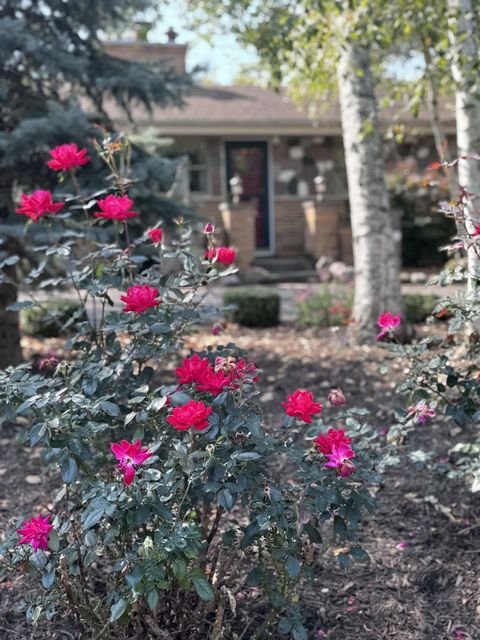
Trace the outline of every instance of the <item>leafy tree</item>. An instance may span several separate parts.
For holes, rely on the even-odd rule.
[[[399,235],[395,231],[385,183],[381,135],[377,119],[377,106],[371,60],[371,46],[381,42],[385,35],[381,27],[383,2],[312,1],[270,0],[260,3],[255,0],[196,0],[190,3],[193,8],[201,8],[230,28],[234,28],[244,41],[255,46],[262,60],[270,65],[272,79],[278,83],[283,82],[293,89],[298,98],[321,98],[336,85],[339,90],[351,213],[355,271],[354,327],[360,340],[370,340],[379,313],[387,309],[399,312],[401,305],[399,274]]]
[[[10,239],[3,244],[1,257],[7,259],[8,273],[4,272],[3,281],[0,285],[0,300],[3,309],[0,313],[0,365],[18,362],[20,358],[18,318],[15,312],[8,312],[4,309],[17,298],[14,284],[15,268],[9,254],[18,252],[21,238],[20,227],[12,224],[15,199],[19,191],[28,191],[41,183],[45,189],[53,186],[57,178],[45,165],[45,151],[58,144],[83,141],[101,133],[100,126],[112,129],[105,105],[107,100],[119,105],[129,118],[132,100],[149,107],[153,104],[181,104],[181,89],[185,81],[166,68],[118,59],[108,55],[102,47],[100,36],[110,30],[120,31],[141,12],[146,11],[151,3],[146,0],[85,0],[67,3],[62,0],[3,0],[0,6],[0,215],[3,233]],[[138,206],[167,213],[172,212],[172,205],[159,195],[172,180],[174,166],[137,148],[135,149],[137,174],[132,176],[132,193]],[[93,162],[89,173],[85,171],[85,181],[92,189],[104,186],[101,162]],[[136,178],[142,186],[135,189]],[[71,185],[65,184],[61,187],[68,190]]]

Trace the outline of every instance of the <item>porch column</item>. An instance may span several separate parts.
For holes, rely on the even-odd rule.
[[[323,256],[327,256],[352,265],[351,236],[350,227],[344,221],[346,209],[344,201],[333,201],[323,200],[322,202],[308,201],[302,203],[305,221],[305,235],[304,240],[306,252],[316,260]]]
[[[256,243],[256,218],[257,212],[255,207],[248,203],[220,203],[219,208],[222,219],[226,245],[233,246],[237,251],[237,255],[236,264],[241,271],[248,270],[255,259]]]

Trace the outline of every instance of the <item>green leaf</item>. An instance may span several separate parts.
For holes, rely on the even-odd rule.
[[[187,565],[184,559],[178,558],[172,562],[172,570],[177,581],[181,583],[185,580],[187,573]]]
[[[235,457],[237,460],[246,461],[256,460],[262,457],[259,453],[253,452],[246,452],[236,455],[235,454],[231,457]]]
[[[158,605],[159,601],[159,596],[158,592],[154,589],[149,592],[147,598],[148,605],[151,610],[154,611]]]
[[[288,556],[286,565],[287,571],[290,577],[295,578],[299,576],[301,571],[301,564],[298,559],[293,556]]]
[[[85,529],[88,529],[94,526],[99,522],[102,517],[104,513],[105,507],[103,506],[93,510],[86,518],[83,523]]]
[[[60,546],[59,541],[59,537],[57,531],[54,530],[56,529],[52,529],[49,533],[48,540],[48,548],[52,551],[58,551]]]
[[[112,605],[111,610],[110,621],[113,622],[119,619],[125,611],[128,603],[125,599],[122,598]]]
[[[45,589],[47,589],[51,588],[54,583],[55,579],[55,570],[52,570],[47,573],[43,574],[42,579],[42,584]]]
[[[76,478],[78,468],[75,459],[71,457],[67,457],[69,458],[64,459],[61,466],[61,472],[64,483],[70,484],[74,482]]]
[[[121,414],[120,413],[120,408],[115,404],[107,400],[104,400],[100,402],[100,408],[111,417],[116,417]]]
[[[216,598],[213,590],[210,584],[205,577],[194,577],[193,581],[195,589],[202,600],[208,601],[212,601]]]

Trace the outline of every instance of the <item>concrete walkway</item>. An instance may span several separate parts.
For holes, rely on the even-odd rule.
[[[320,283],[280,283],[268,285],[269,289],[277,292],[281,299],[281,322],[294,322],[298,317],[297,306],[299,302],[320,291],[324,285]],[[455,294],[463,290],[461,286],[455,286],[441,287],[437,285],[415,284],[404,284],[402,288],[403,293],[432,294],[442,297]],[[67,300],[78,301],[77,294],[73,291],[52,291],[48,292],[40,291],[36,292],[36,298],[40,302]],[[223,297],[225,292],[233,290],[231,286],[217,285],[209,288],[208,292],[204,300],[206,304],[218,307],[223,307]],[[110,289],[109,293],[114,303],[114,309],[118,310],[122,308],[120,300],[121,292]],[[25,301],[31,299],[24,291],[19,294],[19,301]],[[92,315],[91,302],[86,310]],[[341,287],[346,285],[332,285],[331,286]]]

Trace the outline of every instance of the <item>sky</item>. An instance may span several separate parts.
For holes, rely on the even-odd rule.
[[[254,64],[257,58],[253,48],[247,48],[237,42],[233,34],[214,34],[209,42],[203,39],[194,31],[189,29],[179,3],[174,0],[162,9],[162,17],[161,24],[149,33],[149,40],[163,42],[167,39],[165,33],[171,26],[179,34],[176,42],[189,45],[187,57],[187,71],[198,65],[207,68],[206,76],[210,81],[220,84],[232,84],[244,65]]]

